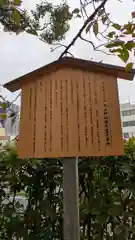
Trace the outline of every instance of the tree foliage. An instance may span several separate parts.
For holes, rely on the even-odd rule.
[[[62,41],[70,28],[72,22],[71,20],[75,17],[82,18],[83,22],[77,34],[73,38],[69,45],[60,44],[59,46],[65,47],[65,49],[60,57],[61,57],[70,52],[70,49],[75,43],[79,38],[85,41],[90,43],[95,51],[100,51],[109,54],[117,56],[126,64],[126,71],[128,71],[132,68],[133,64],[128,62],[130,55],[134,51],[135,47],[135,12],[128,13],[132,16],[132,20],[129,21],[122,25],[120,22],[116,22],[113,18],[113,14],[111,15],[107,10],[106,6],[109,0],[80,0],[80,8],[71,9],[68,3],[62,1],[59,5],[55,5],[45,0],[41,1],[40,4],[37,4],[35,9],[30,12],[21,8],[22,0],[16,0],[12,1],[8,0],[0,0],[0,22],[4,28],[5,31],[12,31],[18,33],[25,31],[28,33],[33,34],[37,36],[42,40],[50,44]],[[95,40],[91,40],[91,37],[94,33],[96,41],[100,43],[99,45],[95,45]],[[125,4],[123,0],[122,0],[120,4]]]
[[[134,53],[135,45],[135,12],[129,13],[132,17],[131,21],[126,22],[122,26],[122,24],[113,20],[113,13],[111,17],[111,14],[107,10],[106,6],[109,0],[104,0],[100,1],[94,0],[88,1],[84,0],[80,0],[81,6],[78,10],[79,16],[83,15],[84,23],[72,40],[61,55],[60,57],[63,57],[75,43],[79,39],[83,40],[91,45],[95,51],[99,51],[109,55],[113,55],[119,57],[126,65],[126,71],[131,70],[133,66],[133,62],[128,62],[132,53]],[[93,13],[89,14],[90,8],[93,8]],[[124,4],[124,1],[121,1],[121,4]],[[95,39],[92,38],[93,35],[95,35]],[[94,44],[98,42],[100,44]]]
[[[37,36],[42,40],[48,43],[53,43],[53,42],[62,40],[64,38],[65,34],[69,29],[69,21],[73,16],[75,14],[71,14],[69,10],[69,6],[64,2],[58,5],[54,5],[46,1],[42,1],[41,3],[36,5],[36,9],[29,12],[26,10],[22,10],[21,7],[21,2],[23,1],[18,0],[14,1],[2,0],[0,2],[0,22],[4,28],[5,31],[13,32],[18,33],[24,31],[28,33],[33,34]]]
[[[61,53],[60,58],[65,55],[69,54],[73,56],[71,50],[72,46],[75,46],[77,40],[80,39],[85,42],[89,43],[95,51],[98,51],[109,55],[113,55],[119,58],[124,62],[126,67],[126,71],[130,71],[133,67],[134,61],[130,62],[130,56],[134,54],[135,46],[135,12],[128,13],[133,19],[123,24],[116,22],[113,18],[113,14],[110,14],[106,6],[109,0],[78,0],[80,3],[80,8],[71,9],[70,5],[64,1],[57,5],[50,3],[50,1],[44,0],[37,4],[35,9],[30,11],[22,8],[22,4],[23,0],[0,0],[0,25],[2,30],[10,32],[14,32],[18,34],[21,32],[26,32],[32,34],[36,36],[41,40],[49,44],[55,44],[55,46],[50,49],[54,50],[61,47],[64,48],[63,52]],[[76,35],[75,34],[67,46],[61,41],[65,39],[67,33],[72,25],[72,20],[75,18],[82,18],[82,24]],[[125,4],[124,0],[121,0],[121,4]],[[115,0],[116,2],[120,2],[119,0]],[[132,3],[132,0],[128,1]],[[95,37],[93,40],[93,34]],[[99,61],[103,61],[100,58]]]
[[[0,153],[0,240],[19,239],[29,240],[32,239],[59,239],[63,240],[63,198],[62,175],[63,169],[62,160],[58,159],[31,160],[22,160],[18,159],[15,149],[8,147]],[[118,240],[116,239],[128,240],[135,239],[135,146],[134,139],[130,139],[125,145],[125,155],[121,157],[89,158],[79,159],[80,205],[80,223],[81,239],[92,240]],[[20,201],[19,195],[22,198]]]

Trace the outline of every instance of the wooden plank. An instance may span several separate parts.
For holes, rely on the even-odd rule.
[[[73,90],[76,88],[76,81],[73,74],[73,71],[71,71],[69,76],[68,79],[68,111],[69,115],[68,117],[69,121],[68,125],[69,129],[69,152],[68,154],[74,151],[74,152],[77,157],[78,149],[80,149],[80,138],[78,141],[78,130],[77,113],[77,107],[73,107],[77,104],[77,96],[76,91]]]
[[[104,136],[103,138],[104,134],[104,110],[103,112],[104,106],[103,102],[102,87],[102,77],[99,75],[94,74],[95,76],[94,82],[96,83],[97,100],[96,107],[96,131],[97,147],[97,156],[103,156],[105,153],[105,147]]]
[[[78,157],[81,152],[84,156],[85,148],[85,121],[84,116],[85,112],[84,111],[84,107],[87,107],[85,106],[84,105],[84,94],[83,77],[82,72],[78,71],[80,72],[74,72],[74,75],[76,75],[76,89],[74,91],[76,90],[77,98],[78,107],[77,108],[77,123],[79,124],[78,133],[78,142],[80,142],[80,149],[78,149],[78,153],[77,155]],[[80,74],[80,78],[79,76]],[[79,78],[79,82],[78,80]]]
[[[29,128],[30,124],[29,115],[30,103],[29,99],[30,95],[30,90],[29,86],[24,85],[23,89],[22,90],[22,96],[21,113],[20,130],[19,141],[18,148],[19,156],[22,158],[29,158],[31,156],[30,147],[31,142],[30,141]]]
[[[91,128],[91,133],[90,131],[92,143],[91,148],[91,156],[95,156],[93,155],[97,154],[97,141],[96,126],[96,102],[95,95],[96,87],[96,83],[95,74],[93,74],[89,76],[89,82],[90,86],[89,87],[89,91],[92,92],[88,94],[91,94],[90,112],[90,116]],[[87,153],[88,155],[88,152]]]
[[[116,78],[110,76],[109,81],[106,81],[106,90],[108,101],[108,111],[110,123],[111,127],[110,125],[111,133],[110,131],[112,145],[111,143],[109,147],[108,146],[108,150],[107,154],[114,155],[114,151],[116,155],[123,155],[124,153],[124,146],[122,138],[122,131],[120,117],[120,113],[119,102],[118,97],[116,99],[116,95],[118,96],[118,91],[117,82]],[[110,88],[111,90],[111,94],[109,94]]]
[[[61,145],[60,128],[60,103],[60,76],[57,72],[52,80],[53,92],[53,97],[52,114],[53,114],[52,119],[52,129],[53,133],[52,142],[52,149],[53,147],[52,156],[54,153],[54,157],[59,157],[59,153],[61,149]]]
[[[103,74],[89,73],[79,70],[61,69],[54,74],[42,78],[31,85],[25,87],[25,92],[23,89],[23,102],[21,120],[20,139],[21,137],[20,143],[23,154],[20,156],[40,158],[87,156],[97,156],[118,155],[123,153],[123,143],[121,131],[121,125],[120,118],[118,97],[117,82],[115,77],[109,77]],[[26,140],[24,143],[25,136],[24,131],[28,135]]]
[[[44,83],[41,78],[41,80],[37,81],[36,88],[37,99],[36,110],[36,130],[35,147],[35,156],[38,156],[40,158],[44,158],[45,154],[44,147],[44,131],[45,113],[44,102],[45,98]]]
[[[89,61],[81,59],[65,57],[58,60],[40,68],[23,76],[16,79],[5,84],[4,87],[11,91],[15,91],[21,88],[22,88],[23,84],[27,84],[36,80],[45,75],[50,74],[53,72],[55,73],[57,70],[58,69],[65,68],[69,68],[69,71],[74,68],[74,70],[79,69],[77,70],[82,69],[83,71],[90,72],[95,72],[100,74],[101,73],[105,74],[109,76],[113,76],[117,78],[119,78],[131,80],[133,79],[135,71],[134,69],[128,72],[126,72],[124,67],[115,66],[106,64]]]

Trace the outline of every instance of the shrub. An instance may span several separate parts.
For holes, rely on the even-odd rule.
[[[18,158],[16,151],[12,146],[0,152],[0,236],[1,240],[11,239],[38,240],[43,239],[47,240],[52,239],[63,240],[63,199],[62,176],[63,169],[62,160],[58,159],[30,160],[22,160]],[[125,155],[121,157],[84,158],[79,160],[79,180],[80,190],[79,194],[80,204],[80,223],[81,239],[86,240],[100,240],[135,239],[135,146],[134,139],[130,139],[125,145]]]

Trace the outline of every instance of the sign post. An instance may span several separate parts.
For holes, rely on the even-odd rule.
[[[79,192],[78,187],[79,189],[78,172],[78,158],[64,158],[63,163],[64,172],[63,175],[63,184],[64,204],[64,240],[80,240],[80,233],[79,214],[79,195],[78,197]]]
[[[20,127],[18,147],[18,153],[20,158],[37,158],[41,159],[50,158],[63,158],[63,166],[64,172],[63,176],[64,202],[64,240],[80,240],[79,214],[78,179],[78,160],[76,156],[82,157],[97,156],[116,156],[124,154],[124,147],[122,135],[118,95],[117,78],[133,79],[135,71],[126,72],[124,68],[100,63],[96,63],[80,59],[70,58],[66,57],[58,60],[8,83],[3,86],[12,91],[22,89],[22,93]]]

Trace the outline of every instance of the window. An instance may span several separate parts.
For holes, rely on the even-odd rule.
[[[135,121],[125,121],[127,122],[123,122],[123,127],[135,126]]]
[[[135,109],[130,109],[132,110],[126,110],[121,112],[122,116],[128,116],[135,115]]]
[[[124,133],[123,135],[125,139],[128,138],[129,138],[129,133]]]
[[[122,116],[130,116],[132,112],[130,111],[132,110],[125,110],[127,111],[122,111]]]
[[[131,115],[135,115],[135,109],[132,109],[131,111]]]

